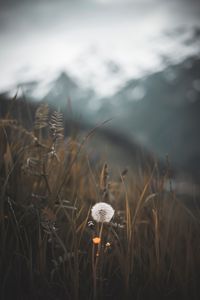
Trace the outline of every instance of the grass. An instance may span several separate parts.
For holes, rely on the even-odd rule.
[[[168,168],[161,174],[157,166],[142,169],[137,174],[133,171],[122,170],[109,177],[110,171],[109,164],[96,160],[88,153],[87,141],[95,132],[95,128],[82,139],[77,135],[65,138],[62,123],[62,116],[59,112],[50,113],[47,105],[43,104],[36,111],[34,125],[28,129],[21,125],[18,120],[14,120],[9,111],[0,121],[0,285],[0,299],[55,299],[59,300],[66,299],[94,299],[199,299],[200,293],[200,212],[198,206],[189,209],[181,198],[175,195],[171,187],[169,192],[165,191],[166,182],[170,182]],[[102,226],[91,218],[91,206],[100,201],[110,203],[116,212],[113,219]],[[93,244],[93,238],[101,236],[101,243]]]

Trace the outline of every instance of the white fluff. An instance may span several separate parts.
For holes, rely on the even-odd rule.
[[[91,212],[92,217],[96,222],[100,222],[102,223],[106,222],[110,222],[114,214],[114,210],[111,205],[108,204],[104,202],[99,202],[92,207]]]

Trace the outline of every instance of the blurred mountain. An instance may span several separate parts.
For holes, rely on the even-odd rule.
[[[82,107],[84,108],[88,106],[88,105],[92,98],[94,100],[96,96],[93,90],[83,88],[79,85],[69,76],[64,72],[62,72],[57,78],[57,79],[49,84],[49,90],[42,100],[44,101],[48,101],[48,103],[55,107],[63,109],[67,108],[68,102],[71,101],[74,111],[78,111]],[[85,114],[87,114],[87,110],[86,109]]]
[[[98,113],[99,118],[107,118],[114,115],[112,126],[119,129],[123,135],[123,133],[135,138],[154,152],[164,158],[167,153],[171,161],[184,170],[189,171],[196,176],[200,177],[200,140],[199,136],[200,120],[200,58],[197,56],[193,56],[178,64],[168,66],[162,71],[152,74],[141,79],[131,80],[118,92],[112,97],[108,99],[102,99],[103,104]]]
[[[154,73],[139,79],[134,79],[127,82],[114,96],[102,99],[98,99],[97,95],[91,90],[82,87],[65,73],[61,73],[56,79],[49,82],[46,88],[45,93],[41,100],[47,101],[53,106],[66,112],[69,102],[76,117],[81,115],[82,123],[93,125],[111,118],[113,119],[109,124],[109,128],[115,132],[118,132],[118,135],[142,145],[163,159],[168,155],[171,162],[182,170],[182,172],[189,173],[196,179],[200,178],[200,140],[199,136],[200,120],[200,56],[192,56],[180,63],[168,65],[164,70]],[[34,93],[40,83],[33,81],[22,84],[27,98]],[[96,105],[97,109],[91,109],[91,105]]]
[[[84,108],[88,107],[90,102],[95,100],[97,97],[95,93],[92,89],[85,88],[80,85],[72,78],[65,72],[61,72],[56,78],[52,79],[48,79],[48,75],[46,80],[40,81],[30,81],[18,83],[16,87],[24,97],[33,101],[47,101],[49,104],[57,109],[60,109],[64,111],[68,108],[70,102],[74,112],[80,112]],[[87,115],[87,108],[84,112],[84,115]],[[10,95],[10,93],[7,94]]]

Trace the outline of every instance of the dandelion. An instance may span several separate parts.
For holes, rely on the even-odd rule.
[[[102,223],[106,222],[110,222],[114,214],[114,210],[111,205],[108,204],[104,202],[99,202],[93,206],[91,210],[91,214],[93,218],[96,222],[100,222]]]

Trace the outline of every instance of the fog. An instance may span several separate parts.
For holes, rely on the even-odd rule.
[[[55,77],[62,69],[77,80],[80,84],[94,89],[99,95],[104,96],[110,95],[117,91],[128,79],[140,76],[163,68],[163,57],[167,57],[174,61],[181,60],[186,56],[197,51],[195,46],[190,47],[182,42],[191,34],[190,29],[199,23],[199,13],[200,7],[196,1],[186,1],[138,0],[114,1],[110,0],[56,1],[13,1],[1,1],[0,20],[0,73],[1,77],[0,90],[4,91],[13,87],[18,83],[30,80],[49,80]],[[176,36],[172,35],[177,32]]]

